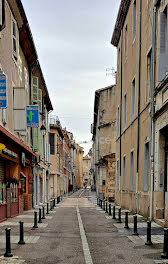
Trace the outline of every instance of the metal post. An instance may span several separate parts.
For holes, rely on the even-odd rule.
[[[46,213],[48,216],[49,212],[49,203],[47,203],[47,211]]]
[[[133,235],[139,236],[137,235],[139,235],[137,231],[137,215],[132,216],[134,217],[134,231]]]
[[[113,206],[113,218],[111,219],[116,219],[115,212],[115,206]]]
[[[38,228],[37,221],[37,212],[34,212],[34,224],[33,228]]]
[[[145,244],[146,245],[152,245],[153,244],[151,240],[151,221],[148,220],[147,223],[147,240]]]
[[[117,223],[122,223],[121,218],[121,208],[119,208],[118,213],[118,219]]]
[[[168,259],[168,228],[164,228],[164,240],[163,253],[161,254],[161,258]]]
[[[106,213],[108,213],[108,202],[106,202]]]
[[[100,206],[102,209],[102,200],[100,200]]]
[[[41,208],[39,208],[39,219],[38,223],[42,223],[41,212]]]
[[[125,224],[124,228],[127,229],[129,229],[128,222],[128,212],[125,212]]]
[[[52,201],[50,201],[50,211],[52,211]]]
[[[54,208],[56,206],[55,199],[54,197],[53,204]]]
[[[111,204],[109,204],[109,216],[111,216],[112,215],[111,210]]]
[[[43,208],[43,214],[42,219],[45,219],[45,206],[41,207]]]
[[[20,239],[18,243],[18,244],[23,245],[25,244],[24,239],[24,230],[23,226],[24,222],[20,221],[19,224],[20,222]]]
[[[11,252],[11,248],[10,233],[11,229],[10,228],[7,228],[5,229],[6,233],[6,251],[4,255],[4,257],[13,257],[13,254]]]
[[[103,200],[103,210],[105,210],[105,200]]]
[[[97,198],[97,205],[99,205],[99,198]]]

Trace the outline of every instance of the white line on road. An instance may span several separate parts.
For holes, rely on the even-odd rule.
[[[84,190],[80,193],[79,198],[80,198],[82,194],[83,194],[85,190]]]
[[[76,208],[78,220],[80,232],[81,239],[82,241],[82,245],[85,259],[85,263],[88,264],[93,264],[92,258],[90,252],[89,247],[86,236],[82,221],[79,209],[78,202],[78,198],[77,200],[77,204]]]

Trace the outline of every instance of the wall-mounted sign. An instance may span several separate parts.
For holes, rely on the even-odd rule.
[[[39,106],[37,105],[30,105],[28,106],[27,107],[27,126],[30,127],[39,127]]]
[[[13,158],[17,158],[18,156],[16,153],[6,148],[5,147],[2,151],[2,153],[3,153]]]
[[[7,108],[7,88],[6,79],[6,75],[4,73],[0,73],[0,109]]]

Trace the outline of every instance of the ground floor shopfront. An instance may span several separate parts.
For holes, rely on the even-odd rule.
[[[35,155],[26,145],[22,143],[14,136],[2,127],[0,125],[0,143],[5,145],[5,147],[2,151],[0,155],[0,222],[1,222],[8,218],[17,216],[17,215],[21,214],[24,210],[28,210],[32,208],[32,186],[33,182],[32,171],[32,156]]]

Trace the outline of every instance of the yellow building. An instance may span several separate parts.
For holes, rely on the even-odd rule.
[[[75,172],[76,183],[76,187],[79,188],[83,188],[83,156],[84,152],[82,147],[81,147],[77,144],[75,144],[75,168],[76,174]]]

